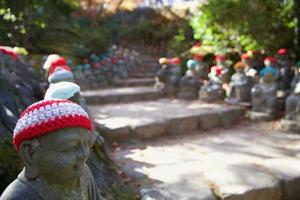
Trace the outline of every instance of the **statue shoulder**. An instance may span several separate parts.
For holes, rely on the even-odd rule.
[[[0,198],[0,200],[40,200],[41,198],[28,186],[24,183],[18,179],[16,179],[7,187],[3,193]]]

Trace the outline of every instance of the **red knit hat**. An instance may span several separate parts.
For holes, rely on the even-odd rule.
[[[193,54],[193,58],[192,56],[193,60],[199,61],[203,61],[203,57],[204,59],[203,55],[199,54],[195,54],[194,56]]]
[[[284,55],[288,54],[288,49],[284,48],[282,48],[277,51],[277,55]]]
[[[0,52],[1,52],[6,55],[10,56],[13,60],[16,60],[18,55],[17,54],[12,48],[3,46],[0,46]]]
[[[179,57],[173,57],[175,58],[171,58],[170,61],[171,64],[180,65],[180,61],[181,62]]]
[[[216,61],[225,61],[226,59],[226,57],[222,55],[216,55],[215,58]]]
[[[71,72],[71,68],[67,66],[67,62],[64,58],[60,57],[60,58],[52,62],[50,66],[49,73],[48,75],[51,76],[49,75],[53,74],[57,67],[59,67],[63,69]]]
[[[57,130],[66,128],[75,127],[81,127],[90,130],[93,128],[92,122],[88,115],[84,110],[84,109],[77,104],[71,101],[67,100],[43,100],[29,106],[25,111],[21,114],[19,119],[14,130],[13,138],[13,142],[18,152],[19,146],[23,141],[28,140],[42,136]]]
[[[277,59],[273,57],[269,56],[271,57],[266,57],[264,60],[264,62],[268,61],[272,63],[277,64]]]
[[[249,60],[250,58],[250,56],[246,53],[245,53],[241,55],[241,59],[244,60]]]

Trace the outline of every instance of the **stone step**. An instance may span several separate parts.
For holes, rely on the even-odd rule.
[[[155,82],[154,78],[131,78],[133,79],[128,79],[116,81],[114,84],[116,86],[120,87],[124,87],[141,86],[154,86]]]
[[[104,136],[113,140],[126,140],[130,138],[139,138],[146,139],[161,136],[168,133],[179,134],[186,134],[197,129],[208,129],[220,126],[228,126],[240,121],[238,120],[244,116],[244,110],[238,107],[214,104],[208,104],[198,101],[185,101],[165,99],[161,99],[156,101],[141,102],[137,102],[129,104],[123,104],[100,106],[90,106],[90,109],[100,132],[104,133]]]
[[[107,104],[122,103],[127,102],[144,101],[148,101],[157,99],[162,97],[163,94],[162,91],[153,87],[148,87],[144,86],[146,87],[130,87],[114,88],[110,88],[95,90],[87,90],[82,92],[82,96],[86,99],[87,103],[88,104],[92,105],[93,104]]]
[[[133,178],[132,185],[140,185],[140,192],[143,200],[149,199],[162,200],[166,199],[225,200],[295,200],[300,198],[300,135],[284,133],[278,130],[274,130],[274,123],[267,123],[258,123],[250,125],[242,124],[229,129],[214,129],[208,132],[199,131],[192,135],[166,137],[150,141],[132,140],[125,143],[119,144],[118,149],[114,151],[112,155],[113,159],[122,169],[126,174]]]
[[[148,72],[144,73],[136,72],[131,72],[133,73],[129,73],[129,77],[136,78],[153,78],[157,75],[156,74],[155,72]]]

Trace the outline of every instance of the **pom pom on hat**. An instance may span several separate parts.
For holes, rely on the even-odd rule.
[[[288,49],[284,48],[282,48],[277,51],[277,55],[287,55],[288,53]]]
[[[26,109],[20,116],[13,133],[13,142],[18,152],[20,146],[23,141],[32,139],[37,138],[55,131],[62,129],[74,127],[79,127],[87,129],[91,131],[93,127],[92,122],[88,115],[84,110],[84,109],[77,104],[71,101],[67,100],[44,100],[33,104]]]
[[[192,59],[191,59],[187,61],[187,68],[191,69],[195,69],[199,63],[196,61]]]
[[[52,54],[48,56],[43,66],[43,69],[47,71],[49,71],[52,63],[59,59],[60,57],[60,56],[56,54]]]
[[[45,100],[54,99],[68,99],[74,96],[74,94],[79,93],[80,91],[80,87],[76,84],[72,82],[66,82],[62,81],[64,82],[53,83],[55,84],[50,84],[49,88],[47,90],[44,98]]]

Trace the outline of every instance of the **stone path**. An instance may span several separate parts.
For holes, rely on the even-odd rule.
[[[90,90],[84,91],[81,93],[82,95],[86,100],[88,104],[98,104],[103,105],[101,104],[115,103],[128,102],[141,101],[145,101],[154,100],[159,98],[162,97],[162,91],[153,87],[148,87],[144,86],[146,87],[130,87],[114,88],[110,88],[94,90]]]
[[[228,126],[238,122],[243,117],[244,113],[243,109],[238,107],[215,104],[209,104],[198,101],[185,101],[166,99],[160,99],[160,100],[144,102],[138,102],[127,104],[112,104],[104,106],[90,106],[89,108],[96,123],[96,127],[108,138],[116,140],[126,140],[129,138],[154,138],[168,133],[177,134],[186,134],[197,129],[207,129],[220,126]]]
[[[231,129],[215,129],[209,132],[199,131],[192,135],[170,136],[150,141],[129,140],[124,143],[113,152],[113,157],[117,164],[129,175],[137,181],[136,185],[140,185],[140,192],[143,200],[148,200],[152,199],[159,200],[215,200],[219,199],[238,200],[295,200],[300,199],[300,136],[293,134],[286,134],[274,129],[277,124],[268,122],[249,125],[243,124]]]

